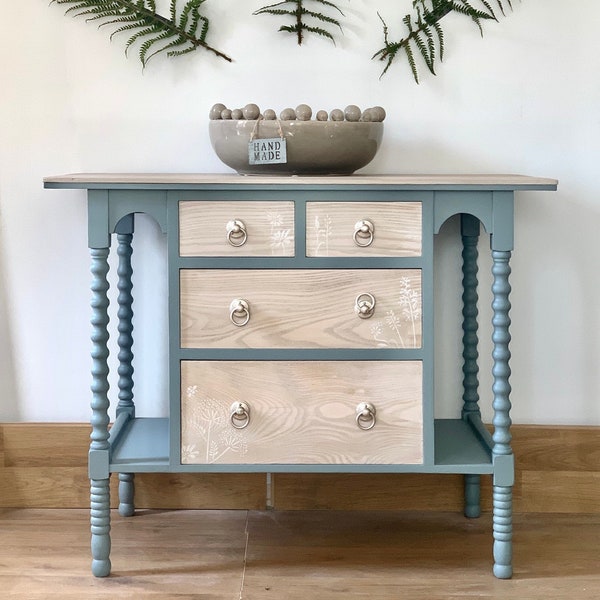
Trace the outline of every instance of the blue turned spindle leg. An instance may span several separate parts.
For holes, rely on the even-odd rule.
[[[117,252],[119,259],[117,272],[118,276],[118,330],[119,334],[118,341],[119,350],[118,357],[119,362],[118,373],[119,399],[116,412],[117,416],[127,412],[132,419],[135,415],[135,408],[133,398],[133,354],[132,350],[133,342],[133,315],[132,276],[133,272],[131,262],[133,233],[118,233],[117,237],[118,243]],[[135,511],[134,504],[134,475],[130,473],[119,473],[119,514],[125,517],[133,515]],[[123,226],[133,229],[132,214],[129,218],[124,219],[125,225],[121,221],[117,227],[117,233]]]
[[[478,362],[478,294],[477,290],[478,284],[478,250],[477,246],[480,232],[480,221],[471,215],[463,214],[461,218],[461,230],[463,246],[462,255],[463,292],[462,296],[463,306],[462,312],[463,346],[463,403],[462,418],[467,420],[471,414],[480,417],[479,398],[478,388],[479,384],[478,375],[479,371]],[[464,476],[464,486],[465,498],[464,513],[466,517],[475,518],[480,516],[480,475],[474,474],[469,474]]]
[[[110,494],[109,479],[96,480],[92,479],[90,488],[91,510],[91,528],[92,572],[95,577],[105,577],[109,575],[111,570],[110,553],[111,548],[110,529]]]
[[[109,406],[108,393],[108,349],[107,344],[109,336],[107,326],[109,321],[108,312],[109,299],[107,294],[109,287],[107,279],[109,248],[91,248],[91,252],[92,328],[92,363],[91,440],[89,456],[89,469],[91,484],[91,533],[92,573],[99,578],[109,575],[111,569],[110,556],[110,494],[108,410]]]
[[[510,357],[509,345],[510,339],[510,306],[509,295],[511,290],[509,282],[510,267],[509,263],[511,251],[492,251],[493,265],[492,270],[494,277],[492,289],[493,293],[493,382],[493,406],[494,412],[493,423],[494,427],[493,440],[494,481],[493,492],[494,573],[496,577],[504,579],[512,577],[512,488],[514,476],[514,463],[511,442],[510,396],[511,388],[509,383],[510,371],[509,361]]]

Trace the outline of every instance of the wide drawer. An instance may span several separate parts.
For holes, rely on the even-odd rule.
[[[294,203],[290,201],[181,201],[179,205],[179,243],[181,256],[294,256]]]
[[[180,272],[181,348],[417,348],[421,347],[421,271],[417,269],[331,270],[221,270],[187,269]]]
[[[417,257],[422,255],[422,202],[410,202],[308,202],[306,210],[306,254],[310,257],[364,256],[390,256]]]
[[[182,361],[181,366],[181,463],[189,464],[420,464],[423,460],[422,365],[420,361],[393,361],[359,362],[327,361],[274,362]]]

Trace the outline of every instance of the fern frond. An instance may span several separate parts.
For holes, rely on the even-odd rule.
[[[125,54],[134,43],[140,42],[139,59],[144,67],[150,58],[164,51],[169,56],[177,56],[202,48],[229,62],[231,58],[207,43],[206,38],[209,28],[209,21],[199,10],[205,0],[182,0],[183,5],[180,11],[178,0],[171,0],[169,7],[169,18],[157,13],[155,0],[51,0],[50,4],[69,5],[64,13],[76,17],[84,17],[86,22],[100,21],[98,28],[108,25],[117,26],[110,36],[111,40],[118,33],[127,32],[132,33],[125,43]],[[177,51],[167,50],[178,46],[187,46]]]
[[[454,0],[451,4],[454,11],[474,19],[489,19],[496,20],[493,11],[489,12],[485,10],[474,8],[468,0]],[[485,5],[488,3],[483,0],[478,0]]]
[[[253,15],[264,14],[268,14],[277,16],[282,15],[287,15],[295,17],[296,16],[296,12],[288,10],[282,9],[269,9],[263,10],[261,9],[260,11],[256,11]]]
[[[142,25],[138,22],[134,22],[136,23],[129,23],[131,24],[121,26],[111,33],[110,38],[111,42],[114,36],[120,33],[124,32],[131,31],[140,27]]]
[[[344,16],[344,14],[342,10],[334,3],[328,0],[314,0],[317,2],[324,5],[332,8],[336,10],[343,16]]]
[[[304,24],[300,25],[295,24],[290,26],[284,25],[281,26],[278,31],[282,31],[290,33],[294,33],[298,34],[304,31],[317,34],[332,40],[331,41],[335,44],[335,41],[332,35],[324,29],[316,27],[312,27]]]
[[[375,53],[372,58],[387,62],[381,74],[382,77],[388,70],[400,51],[405,53],[415,81],[419,83],[415,54],[417,50],[430,72],[435,75],[435,65],[438,51],[440,62],[444,57],[444,34],[439,21],[452,12],[461,14],[469,18],[476,24],[482,36],[483,32],[482,21],[487,20],[498,20],[491,0],[413,0],[414,14],[407,14],[402,20],[403,24],[407,30],[407,34],[398,41],[390,41],[388,28],[383,18],[379,15],[383,25],[384,46]],[[497,7],[503,15],[505,14],[503,1],[512,9],[512,0],[496,0]]]
[[[490,3],[486,0],[480,0],[484,5],[493,19],[497,21],[498,20]]]
[[[163,47],[160,48],[148,56],[149,50],[156,44],[162,41],[171,37],[169,32],[164,32],[142,43],[139,52],[139,58],[143,66],[145,66],[150,57],[162,51]]]
[[[283,0],[274,4],[268,5],[257,10],[253,13],[254,15],[263,13],[264,12],[268,12],[268,10],[276,7],[284,5],[288,3],[288,0]]]
[[[418,84],[419,83],[418,74],[416,63],[413,52],[409,43],[404,47],[407,57],[407,59],[411,68],[415,82]]]
[[[188,47],[188,48],[180,50],[173,51],[169,51],[167,52],[167,56],[172,57],[181,56],[185,54],[187,54],[194,51],[196,49],[192,47]]]
[[[435,74],[433,68],[433,58],[429,56],[428,49],[420,33],[416,33],[413,38],[414,43],[421,55],[425,63],[430,71]]]
[[[146,36],[154,34],[158,30],[156,26],[152,25],[138,31],[127,40],[126,45],[125,51],[126,55],[131,46],[139,39]]]
[[[427,51],[429,58],[428,66],[431,72],[435,75],[434,66],[436,55],[436,47],[434,37],[430,27],[424,27],[423,32],[425,33],[427,46]]]
[[[400,46],[396,43],[390,43],[388,37],[388,29],[387,25],[379,13],[377,13],[382,23],[384,36],[384,48],[376,52],[372,57],[372,59],[377,58],[382,61],[387,60],[386,65],[381,74],[380,79],[385,74],[392,63]]]
[[[502,0],[496,0],[496,4],[498,5],[498,8],[503,16],[507,15],[506,14]],[[506,0],[506,2],[511,11],[513,10],[512,1],[513,0]]]
[[[154,55],[159,53],[166,52],[167,56],[172,56],[174,51],[169,49],[185,44],[185,39],[181,38],[178,38],[162,46],[149,55],[145,57],[146,64]]]
[[[203,43],[207,34],[209,26],[209,22],[207,18],[201,16],[201,20],[203,24],[200,34],[199,38]]]
[[[87,8],[89,5],[88,3],[84,1],[85,2],[79,2],[75,4],[77,5],[68,8],[65,12],[65,14],[68,14],[72,12]],[[64,1],[56,0],[54,1],[60,4],[64,3]]]
[[[315,26],[310,24],[310,20],[317,20],[328,24],[337,26],[341,30],[343,29],[339,20],[315,9],[311,10],[304,6],[310,2],[334,9],[343,15],[343,11],[336,4],[330,0],[284,0],[263,7],[253,12],[253,15],[258,15],[267,14],[275,16],[290,16],[295,20],[295,24],[279,26],[279,31],[296,34],[298,44],[302,45],[304,32],[312,33],[329,39],[335,44],[334,36],[328,31],[322,27]],[[310,19],[307,24],[306,20],[307,16]]]
[[[123,15],[125,16],[118,17],[114,19],[110,19],[104,21],[97,26],[100,28],[111,24],[130,23],[134,23],[139,22],[139,17],[136,15]]]
[[[303,14],[310,16],[320,21],[336,25],[341,28],[339,21],[331,17],[318,13],[304,9]]]
[[[480,34],[483,38],[483,28],[481,22],[482,19],[489,19],[496,20],[495,15],[489,13],[485,11],[476,9],[466,0],[460,0],[456,2],[452,2],[452,6],[454,11],[464,15],[470,17],[477,26],[480,32]]]
[[[442,29],[438,22],[434,22],[432,25],[436,31],[438,37],[439,47],[439,56],[440,62],[443,61],[444,53],[444,34]]]

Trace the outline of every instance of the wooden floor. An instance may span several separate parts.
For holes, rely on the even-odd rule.
[[[365,598],[383,600],[491,598],[514,599],[600,599],[600,515],[515,515],[515,577],[510,581],[496,580],[491,573],[491,515],[470,521],[457,514],[428,512],[284,511],[143,511],[129,519],[113,516],[113,574],[107,579],[95,579],[89,572],[88,513],[82,510],[1,509],[0,514],[0,598],[60,599],[128,598],[226,600],[288,599],[293,600]]]

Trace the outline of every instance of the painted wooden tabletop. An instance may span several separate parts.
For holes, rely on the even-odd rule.
[[[222,174],[179,173],[76,173],[47,177],[43,180],[46,188],[109,188],[115,186],[189,187],[200,186],[270,186],[330,186],[334,187],[379,186],[406,189],[424,188],[429,189],[505,189],[556,190],[558,183],[556,179],[507,174],[475,174],[363,175],[337,176],[270,176],[258,175],[244,176],[232,173]]]

